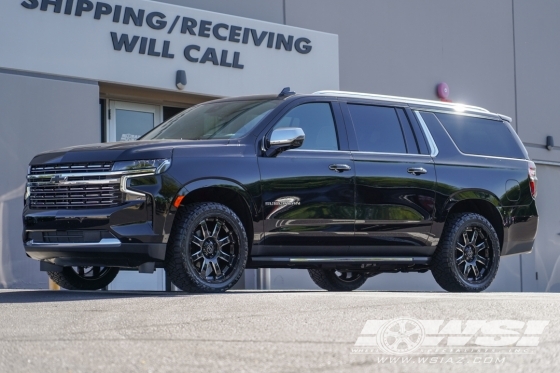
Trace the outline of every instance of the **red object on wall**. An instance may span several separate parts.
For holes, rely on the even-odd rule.
[[[450,91],[449,86],[444,82],[440,83],[439,83],[436,88],[437,92],[437,96],[439,97],[441,101],[447,102],[451,102],[452,101],[448,99]]]

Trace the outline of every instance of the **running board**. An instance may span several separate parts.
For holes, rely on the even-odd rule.
[[[266,263],[264,262],[271,263],[291,265],[300,264],[330,264],[334,263],[357,264],[375,263],[380,264],[408,264],[413,265],[417,264],[426,265],[430,263],[431,257],[373,257],[369,256],[365,257],[303,257],[278,257],[257,256],[250,258],[255,264]]]

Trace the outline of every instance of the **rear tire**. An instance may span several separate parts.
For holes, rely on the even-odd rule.
[[[361,287],[366,281],[368,277],[358,272],[348,272],[350,271],[343,272],[333,269],[308,269],[310,276],[314,283],[321,288],[328,291],[352,291]]]
[[[51,280],[63,288],[70,290],[98,290],[107,287],[115,278],[119,272],[119,268],[113,267],[64,267],[61,272],[47,272],[47,273]]]
[[[480,292],[489,287],[496,275],[499,266],[500,256],[500,246],[498,237],[495,230],[488,220],[479,214],[471,213],[460,213],[449,216],[437,248],[432,258],[432,264],[431,271],[437,283],[445,290],[452,292]]]
[[[248,241],[244,227],[241,221],[233,211],[224,205],[216,203],[197,203],[179,208],[169,240],[166,253],[165,268],[174,285],[187,292],[224,292],[236,284],[244,271],[248,255]]]

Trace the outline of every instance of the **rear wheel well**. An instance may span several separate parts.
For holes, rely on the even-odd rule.
[[[498,236],[500,244],[500,248],[503,248],[504,234],[503,220],[500,214],[494,205],[488,201],[482,200],[471,199],[457,202],[448,212],[448,216],[453,213],[467,213],[469,212],[476,213],[486,218],[492,225]]]
[[[220,187],[208,187],[194,190],[186,195],[181,202],[181,206],[193,203],[208,202],[212,202],[219,203],[228,207],[239,217],[245,229],[248,238],[249,250],[251,250],[253,238],[253,221],[250,209],[245,200],[239,193],[231,189]]]

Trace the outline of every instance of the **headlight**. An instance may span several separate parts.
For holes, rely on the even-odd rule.
[[[112,171],[134,171],[138,170],[153,171],[157,174],[163,173],[170,167],[171,163],[171,159],[156,159],[152,160],[139,160],[129,161],[115,162],[112,168]]]

